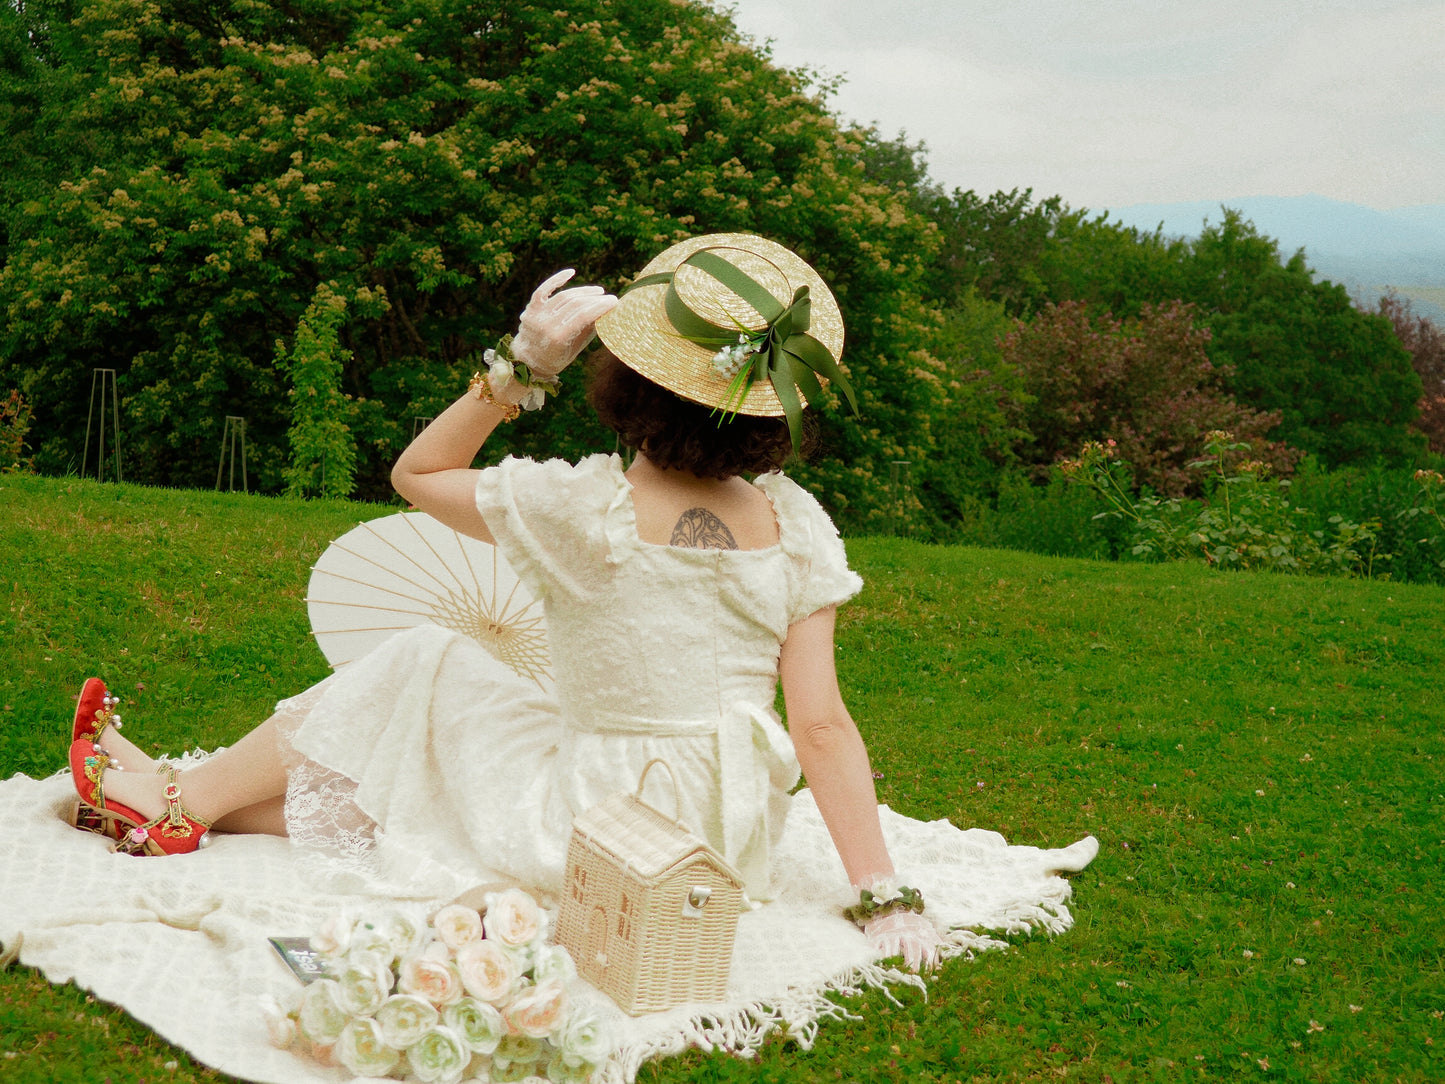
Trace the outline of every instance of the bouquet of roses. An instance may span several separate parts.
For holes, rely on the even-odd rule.
[[[546,915],[530,896],[517,889],[487,896],[485,912],[459,905],[444,906],[426,923],[398,909],[365,918],[346,913],[334,914],[311,939],[311,947],[326,960],[327,977],[309,983],[290,1008],[273,1002],[266,1006],[268,1028],[274,1045],[301,1050],[327,1065],[341,1065],[357,1076],[440,1084],[519,1081],[540,1077],[558,1084],[586,1084],[612,1051],[599,1018],[573,1002],[569,992],[577,973],[567,949],[546,943]]]

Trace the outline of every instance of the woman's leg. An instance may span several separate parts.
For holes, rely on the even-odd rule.
[[[182,805],[194,816],[225,830],[286,834],[280,810],[288,781],[277,733],[278,719],[272,716],[233,745],[178,775]],[[116,755],[126,770],[106,772],[104,786],[106,796],[152,819],[167,809],[163,793],[166,778],[154,771],[154,763],[129,742],[113,732],[102,735],[102,744]]]
[[[213,827],[221,832],[247,834],[265,834],[283,836],[288,834],[284,813],[284,794],[229,812],[213,823]]]

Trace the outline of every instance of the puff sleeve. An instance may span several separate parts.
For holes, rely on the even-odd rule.
[[[810,493],[782,474],[770,474],[759,478],[758,483],[771,499],[778,514],[780,527],[780,542],[788,559],[788,622],[793,624],[826,607],[839,605],[855,596],[863,586],[863,580],[848,567],[845,548],[834,524],[824,509]]]
[[[475,490],[477,507],[503,556],[526,586],[542,597],[587,596],[606,563],[608,545],[604,528],[606,512],[616,498],[616,483],[606,455],[595,455],[575,465],[557,459],[540,462],[512,457],[479,472]]]

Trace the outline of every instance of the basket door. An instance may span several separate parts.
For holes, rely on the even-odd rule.
[[[583,941],[585,956],[587,963],[586,974],[598,976],[591,980],[600,987],[604,985],[603,981],[610,963],[607,953],[608,931],[609,925],[606,912],[602,907],[596,905],[588,914]]]

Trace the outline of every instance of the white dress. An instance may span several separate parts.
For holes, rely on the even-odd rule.
[[[504,556],[545,607],[556,693],[523,679],[466,636],[429,626],[401,634],[281,708],[292,753],[286,808],[288,829],[313,868],[342,890],[446,898],[479,884],[507,880],[553,893],[560,888],[572,817],[620,790],[634,789],[645,763],[660,756],[676,774],[681,819],[739,868],[753,899],[770,899],[769,856],[782,833],[799,771],[791,742],[774,711],[780,646],[793,622],[852,597],[860,588],[832,522],[813,497],[782,474],[766,474],[755,483],[773,504],[781,540],[760,550],[697,549],[649,544],[639,539],[629,483],[617,456],[595,455],[577,464],[510,459],[479,474],[478,507]],[[647,800],[668,811],[674,798],[662,772],[648,776]]]

